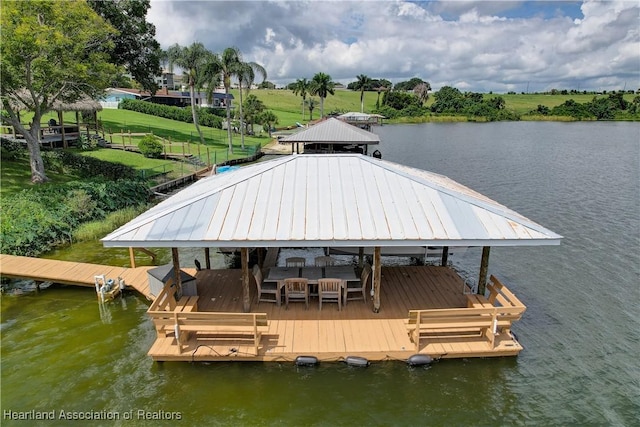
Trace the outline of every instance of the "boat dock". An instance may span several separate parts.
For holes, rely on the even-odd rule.
[[[0,275],[5,277],[14,278],[31,279],[37,282],[44,282],[48,281],[61,284],[91,287],[95,287],[95,276],[104,275],[108,279],[114,279],[121,277],[125,282],[126,286],[135,290],[146,298],[150,299],[147,271],[155,266],[148,266],[132,268],[103,265],[97,264],[66,261],[0,254]],[[195,269],[184,269],[191,274],[195,274]]]
[[[337,305],[325,303],[320,310],[317,298],[311,298],[310,305],[292,303],[288,307],[267,302],[257,303],[257,291],[254,284],[250,288],[250,313],[243,313],[242,270],[184,269],[196,279],[198,297],[191,297],[191,307],[178,307],[161,312],[152,305],[149,312],[158,334],[148,353],[155,361],[253,361],[272,362],[293,361],[299,356],[314,356],[320,361],[339,361],[351,356],[365,358],[370,361],[393,360],[406,360],[414,354],[422,354],[437,358],[516,356],[523,349],[510,330],[511,321],[488,340],[485,334],[466,334],[468,325],[461,329],[460,322],[467,322],[465,318],[437,320],[439,327],[429,339],[413,339],[410,332],[411,313],[417,310],[428,312],[447,310],[482,311],[473,322],[480,320],[488,324],[471,328],[489,331],[491,327],[491,313],[499,309],[490,305],[484,297],[469,294],[463,281],[451,268],[432,266],[399,266],[381,268],[381,298],[384,302],[378,314],[374,312],[372,299],[350,301],[339,310]],[[129,286],[151,301],[147,271],[154,266],[131,268],[7,255],[1,254],[0,259],[0,274],[5,277],[32,279],[39,282],[49,281],[69,285],[93,287],[95,275],[104,275],[108,278],[122,277]],[[254,341],[233,338],[237,330],[229,336],[226,332],[230,318],[261,318],[261,334],[254,334],[251,328],[242,327]],[[184,323],[185,335],[177,338],[174,329],[176,323]],[[451,324],[465,333],[447,333],[442,329]],[[472,301],[482,299],[479,309]],[[160,326],[163,321],[169,322],[171,327]],[[506,292],[520,304],[510,291]],[[217,319],[209,322],[207,315]],[[208,331],[202,336],[202,327]]]

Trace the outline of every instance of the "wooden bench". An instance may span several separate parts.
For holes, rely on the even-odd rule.
[[[494,307],[498,309],[497,314],[497,326],[499,331],[504,332],[510,332],[512,322],[520,320],[527,307],[506,287],[495,276],[491,275],[490,282],[485,289],[490,293],[488,297],[476,294],[466,294],[467,302],[467,307],[471,308]]]
[[[420,339],[458,339],[462,341],[479,337],[485,338],[490,348],[494,347],[496,312],[496,308],[455,308],[449,309],[410,310],[407,323],[407,327],[411,340],[416,344],[416,353],[420,352]]]
[[[498,314],[498,324],[499,330],[506,332],[510,332],[512,322],[520,320],[523,314],[526,310],[526,306],[503,284],[494,276],[490,275],[490,282],[487,286],[489,293],[488,301],[499,309]]]
[[[267,313],[237,313],[203,312],[190,313],[186,312],[174,312],[173,322],[170,326],[174,329],[177,343],[182,354],[182,346],[191,336],[195,336],[196,340],[245,342],[253,347],[254,355],[257,355],[262,334],[268,329]]]
[[[467,308],[473,308],[494,307],[485,296],[477,294],[465,294],[467,301]]]
[[[198,296],[184,296],[176,301],[176,290],[173,284],[173,279],[169,279],[159,294],[149,308],[147,312],[156,328],[157,335],[164,338],[174,331],[173,313],[179,312],[197,312],[198,308]],[[167,327],[168,323],[172,326]]]

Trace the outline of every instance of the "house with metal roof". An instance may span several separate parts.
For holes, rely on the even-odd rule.
[[[236,171],[204,178],[165,200],[103,238],[105,247],[172,247],[174,267],[179,270],[178,250],[185,247],[242,248],[242,311],[251,312],[250,280],[247,250],[255,248],[294,248],[319,247],[372,249],[373,255],[372,281],[371,288],[373,313],[381,310],[384,280],[392,280],[390,272],[383,281],[380,257],[382,248],[435,247],[443,248],[443,282],[454,276],[446,265],[445,253],[450,246],[483,247],[479,281],[481,293],[485,292],[490,246],[532,246],[560,244],[561,236],[508,208],[444,176],[371,157],[354,154],[317,154],[286,156],[240,168]],[[499,354],[515,354],[513,346]],[[482,351],[473,353],[478,356],[493,354]],[[508,340],[515,341],[507,329]],[[453,298],[462,298],[462,291]]]
[[[121,100],[128,99],[132,99],[141,100],[164,105],[183,107],[190,106],[191,102],[190,93],[187,91],[181,91],[169,90],[165,87],[153,94],[138,89],[128,88],[108,88],[100,102],[104,108],[117,108]],[[233,107],[232,103],[234,98],[232,94],[228,94],[217,92],[212,93],[212,103],[209,104],[206,93],[202,92],[196,92],[195,97],[196,105],[201,107],[226,108],[227,103]]]
[[[292,152],[300,153],[300,146],[302,146],[305,154],[317,153],[351,152],[367,154],[369,145],[376,145],[380,143],[379,136],[373,133],[335,118],[329,118],[306,128],[301,128],[298,132],[280,139],[279,142],[283,144],[292,144]]]

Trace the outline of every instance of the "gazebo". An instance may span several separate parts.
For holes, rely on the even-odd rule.
[[[382,124],[383,116],[379,114],[371,114],[356,112],[348,112],[338,116],[337,118],[345,122],[369,131],[370,131],[372,125],[377,125]]]
[[[95,119],[97,112],[102,110],[101,104],[97,101],[91,98],[86,97],[73,102],[66,102],[59,100],[54,102],[52,110],[57,112],[58,118],[57,124],[52,126],[41,127],[40,132],[40,138],[41,142],[62,142],[63,148],[68,148],[69,139],[76,140],[80,132],[80,125],[79,112],[88,112],[92,113]],[[76,116],[76,124],[72,127],[66,126],[64,122],[63,112],[75,112]],[[19,99],[12,98],[10,102],[18,112],[31,109]]]
[[[491,246],[522,246],[559,245],[562,237],[506,207],[444,176],[371,157],[355,154],[316,154],[286,156],[244,167],[235,171],[202,179],[160,203],[102,239],[105,247],[172,247],[176,283],[180,284],[178,250],[185,247],[241,248],[243,301],[244,311],[250,310],[248,252],[250,248],[316,247],[373,248],[373,307],[376,312],[380,309],[380,248],[417,247],[441,247],[444,255],[448,246],[483,247],[479,281],[479,292],[484,290]]]
[[[335,118],[330,118],[281,139],[279,143],[288,143],[292,144],[292,152],[299,153],[299,144],[303,144],[305,153],[329,153],[338,152],[355,151],[367,154],[369,145],[376,145],[380,143],[379,136],[361,128]]]

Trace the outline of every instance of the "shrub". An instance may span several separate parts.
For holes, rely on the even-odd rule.
[[[143,212],[148,206],[144,204],[140,204],[142,205],[129,207],[115,211],[107,215],[103,220],[87,222],[79,226],[73,233],[73,240],[77,242],[89,241],[98,239],[128,222]]]
[[[162,154],[163,150],[163,146],[156,136],[152,135],[147,135],[139,142],[138,147],[140,151],[145,157],[152,158],[160,158]]]
[[[66,168],[74,170],[79,177],[84,178],[90,178],[101,177],[112,180],[125,179],[134,179],[137,175],[136,170],[132,167],[121,164],[104,161],[87,156],[79,155],[69,151],[56,150],[52,151],[43,152],[43,160],[47,164],[46,168],[53,170],[63,170]]]
[[[2,253],[31,256],[37,256],[60,243],[70,241],[73,230],[80,224],[87,221],[101,219],[108,213],[130,206],[135,206],[148,203],[150,194],[148,189],[142,181],[119,180],[117,181],[78,181],[62,185],[33,187],[11,196],[3,197],[0,201],[0,209],[3,213],[0,219],[0,249]]]
[[[129,99],[125,99],[120,102],[119,109],[125,109],[156,116],[188,123],[192,123],[193,120],[190,106],[185,108],[152,103],[144,101]],[[200,125],[222,129],[222,118],[211,113],[212,109],[208,108],[203,108],[197,107],[198,119]]]
[[[25,146],[19,142],[2,137],[0,140],[1,158],[4,160],[12,161],[20,159],[28,155],[28,152]]]

